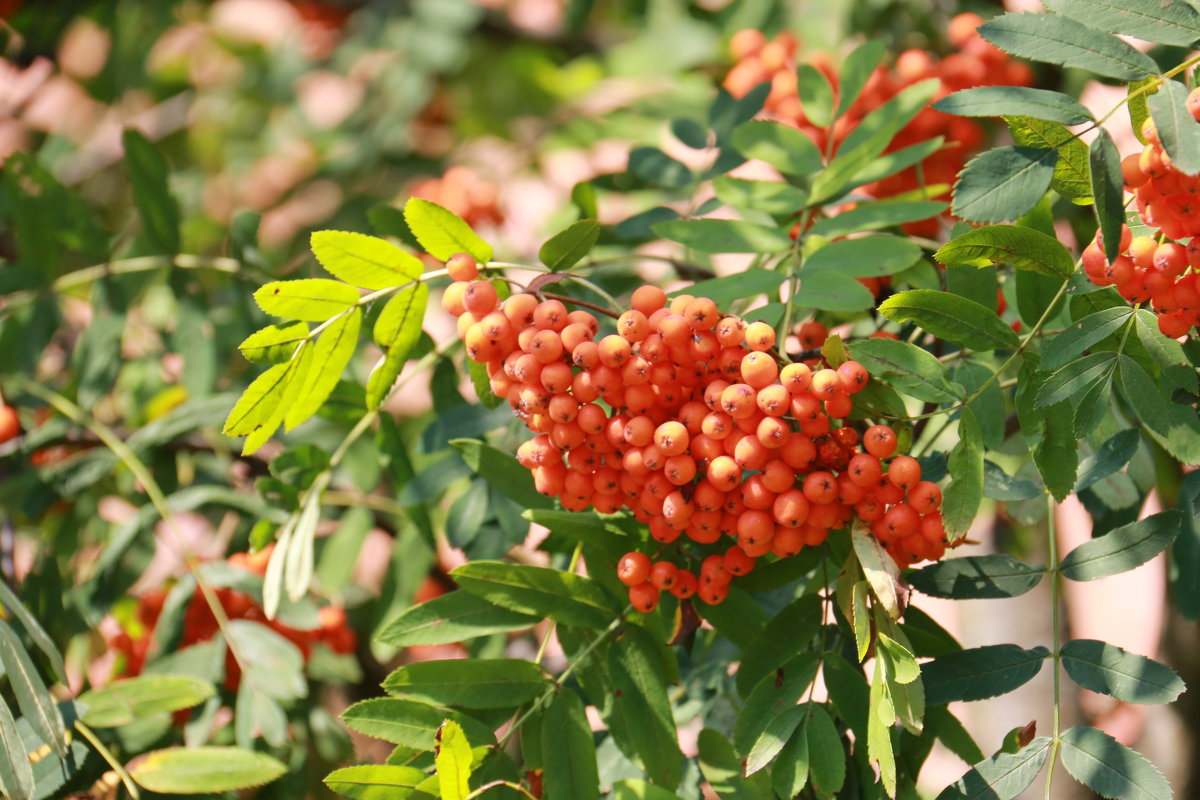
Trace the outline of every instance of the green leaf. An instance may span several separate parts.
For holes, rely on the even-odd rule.
[[[1155,43],[1187,46],[1200,39],[1200,15],[1189,3],[1163,3],[1158,0],[1047,0],[1046,5],[1050,10],[1096,29],[1112,33],[1125,34]]]
[[[711,253],[776,253],[789,249],[793,243],[786,230],[771,228],[755,223],[739,220],[709,219],[682,219],[659,222],[650,227],[660,237],[675,241],[700,252]]]
[[[68,679],[62,655],[57,646],[36,618],[22,603],[16,594],[8,585],[4,579],[0,579],[0,607],[5,613],[19,621],[34,644],[46,657],[55,673],[55,677],[64,682]]]
[[[820,623],[821,605],[818,598],[813,595],[806,595],[797,599],[771,617],[761,635],[743,649],[740,666],[735,676],[740,695],[745,698],[758,682],[794,656],[809,648],[812,639],[818,631]]]
[[[57,705],[36,670],[31,657],[12,629],[4,620],[0,618],[0,665],[7,676],[11,690],[16,698],[18,706],[24,718],[42,741],[50,745],[60,758],[65,758],[68,746],[62,716]]]
[[[1130,320],[1133,310],[1128,305],[1100,310],[1084,317],[1051,338],[1042,347],[1040,368],[1044,370],[1056,370],[1095,344],[1106,338]]]
[[[420,337],[425,310],[428,302],[429,290],[427,285],[423,283],[398,292],[387,302],[377,318],[373,331],[374,341],[386,354],[368,378],[367,393],[367,407],[372,410],[382,404]]]
[[[802,189],[780,181],[748,180],[721,175],[713,180],[713,188],[718,198],[727,205],[744,210],[757,210],[772,214],[789,214],[802,209],[807,205],[808,194]]]
[[[993,499],[1007,501],[1016,501],[1032,499],[1042,494],[1044,490],[1040,484],[1032,480],[1009,476],[999,467],[990,461],[984,461],[984,496]]]
[[[404,793],[426,780],[428,776],[421,770],[413,767],[392,765],[363,765],[339,769],[330,773],[324,780],[330,790],[355,800],[393,800],[398,797],[403,797],[407,800],[424,800],[430,796],[423,793]]]
[[[745,760],[744,774],[749,776],[770,765],[780,754],[793,738],[806,738],[803,730],[797,737],[793,734],[808,716],[805,706],[791,705],[771,718],[750,749]],[[803,748],[806,755],[807,739]]]
[[[1061,755],[1064,766],[1078,781],[1102,796],[1122,800],[1170,800],[1173,796],[1170,785],[1154,765],[1144,757],[1105,733],[1092,727],[1076,726],[1063,732]]]
[[[812,783],[821,797],[834,797],[841,789],[844,783],[846,774],[846,754],[837,730],[824,705],[817,703],[810,703],[808,707],[811,715],[805,729],[810,770]]]
[[[445,261],[460,251],[470,254],[482,265],[492,260],[493,248],[473,232],[468,224],[451,211],[435,203],[415,197],[408,200],[404,208],[404,217],[413,234],[424,249],[439,260]]]
[[[215,694],[215,689],[208,682],[181,675],[144,675],[113,682],[104,688],[89,690],[77,698],[86,708],[81,720],[87,725],[98,728],[117,727],[154,714],[190,708],[203,702]]]
[[[618,615],[611,597],[592,579],[555,569],[490,561],[474,561],[457,568],[450,574],[462,588],[486,599],[495,604],[522,613],[552,618],[566,625],[603,629]]]
[[[773,800],[770,786],[762,772],[744,779],[740,760],[731,745],[717,731],[706,727],[700,733],[698,739],[698,760],[703,777],[722,800]]]
[[[739,753],[748,754],[776,717],[789,712],[805,694],[816,678],[819,660],[813,652],[805,652],[791,659],[771,674],[764,676],[745,699],[745,703],[739,711],[733,733],[733,744]]]
[[[33,800],[35,784],[34,775],[27,752],[21,741],[16,722],[7,704],[0,700],[0,791],[11,800]]]
[[[807,176],[820,169],[822,162],[820,150],[807,135],[796,128],[778,122],[766,121],[750,121],[740,125],[733,131],[732,142],[735,148],[748,158],[764,161],[786,175]]]
[[[1173,509],[1127,524],[1080,545],[1065,556],[1060,565],[1063,575],[1071,580],[1082,581],[1092,580],[1127,571],[1148,561],[1170,545],[1180,533],[1184,517],[1180,511]]]
[[[1063,666],[1074,681],[1084,688],[1128,702],[1149,704],[1174,702],[1180,694],[1186,690],[1186,685],[1171,668],[1152,659],[1122,649],[1106,642],[1088,639],[1078,639],[1067,642],[1062,649]]]
[[[1006,146],[988,150],[970,160],[959,174],[954,190],[952,209],[956,216],[973,222],[993,223],[1016,219],[1034,207],[1048,189],[1058,160],[1058,150],[1013,146]]]
[[[849,350],[853,358],[864,365],[871,374],[891,379],[886,381],[900,391],[920,400],[937,403],[954,402],[960,398],[947,381],[945,366],[929,353],[907,342],[884,339],[868,339],[849,344]]]
[[[330,396],[355,352],[362,319],[361,309],[355,308],[349,313],[337,317],[320,336],[312,348],[311,362],[308,368],[308,377],[297,397],[285,414],[285,430],[291,430],[315,414]]]
[[[681,780],[684,760],[678,744],[678,736],[667,691],[667,679],[659,650],[652,637],[644,628],[628,626],[621,637],[607,650],[607,666],[615,692],[612,714],[623,718],[623,723],[613,728],[614,736],[619,729],[628,738],[637,759],[651,780],[668,789],[675,789]]]
[[[630,172],[646,180],[664,187],[676,189],[683,188],[693,181],[693,175],[687,166],[654,147],[637,147],[629,153],[628,168]]]
[[[939,657],[924,665],[922,669],[929,705],[937,705],[955,701],[977,701],[1008,693],[1025,684],[1038,673],[1049,652],[1044,646],[1026,650],[1012,644],[999,644],[964,650]]]
[[[783,273],[759,268],[751,268],[737,274],[698,282],[689,287],[685,292],[694,296],[711,298],[719,306],[724,307],[735,301],[773,292],[783,283],[786,277]],[[671,295],[684,293],[684,289]]]
[[[865,164],[852,174],[843,189],[849,190],[865,184],[881,180],[915,165],[942,149],[945,144],[944,137],[940,136],[879,156]],[[929,187],[931,196],[937,184]],[[944,194],[948,186],[935,194]]]
[[[864,237],[832,242],[815,251],[806,259],[801,272],[802,279],[809,277],[816,271],[831,270],[853,278],[880,277],[898,273],[912,266],[921,256],[920,247],[906,238],[889,234],[878,234]]]
[[[795,730],[779,753],[771,768],[772,784],[777,795],[788,798],[796,797],[807,785],[810,766],[806,719]]]
[[[644,780],[631,778],[615,782],[612,786],[612,800],[682,800],[677,795]]]
[[[1137,138],[1143,145],[1147,143],[1141,132],[1143,123],[1149,116],[1148,95],[1158,91],[1158,77],[1149,77],[1138,81],[1130,82],[1127,88],[1127,107],[1132,130]]]
[[[554,272],[568,269],[587,256],[599,238],[601,227],[596,219],[584,219],[575,222],[545,242],[539,251],[539,259]]]
[[[851,233],[893,227],[909,222],[927,219],[941,214],[948,206],[945,202],[920,200],[912,201],[892,201],[865,203],[831,217],[820,219],[809,229],[809,234],[830,238],[840,237]],[[844,244],[855,240],[848,240],[837,244]],[[896,241],[908,241],[897,237]]]
[[[374,638],[393,646],[431,645],[452,643],[481,636],[531,628],[542,617],[522,614],[492,604],[478,596],[462,590],[456,590],[409,608],[385,626]]]
[[[1072,490],[1076,479],[1078,459],[1077,442],[1074,431],[1075,412],[1070,401],[1064,401],[1041,411],[1044,429],[1043,436],[1034,449],[1034,461],[1046,487],[1057,501],[1061,502]]]
[[[793,300],[793,308],[811,308],[832,311],[860,311],[871,307],[874,303],[874,297],[868,289],[852,277],[832,270],[821,270],[810,273],[806,270],[801,279],[800,287]]]
[[[1027,592],[1039,583],[1048,570],[1044,565],[1030,564],[1003,554],[948,559],[910,573],[905,577],[912,587],[926,594],[937,597],[960,599],[1003,598],[1015,597]]]
[[[933,103],[931,107],[945,113],[971,117],[1021,116],[1073,125],[1085,123],[1095,119],[1090,111],[1073,98],[1060,92],[1017,86],[984,86],[959,90]]]
[[[1119,252],[1121,230],[1125,220],[1124,203],[1124,183],[1120,155],[1109,133],[1101,128],[1089,147],[1089,162],[1096,217],[1105,242],[1105,254],[1109,261],[1115,260]]]
[[[676,139],[693,149],[705,149],[708,145],[708,133],[704,126],[689,118],[681,117],[671,120],[671,133]],[[594,212],[585,216],[595,216]]]
[[[886,794],[890,797],[895,797],[897,788],[897,776],[895,756],[891,733],[896,717],[896,711],[887,694],[883,663],[883,659],[876,659],[873,675],[870,686],[870,699],[867,735],[867,745],[868,761],[877,765],[881,783]]]
[[[318,278],[270,282],[254,292],[254,299],[263,311],[274,316],[290,319],[321,322],[355,307],[359,303],[360,293],[355,288],[339,281]]]
[[[875,597],[893,619],[898,619],[901,614],[899,598],[899,572],[895,562],[870,532],[868,525],[860,520],[855,520],[851,528],[851,540],[855,554]]]
[[[1148,106],[1160,138],[1173,167],[1186,175],[1200,174],[1200,126],[1187,109],[1188,89],[1179,81],[1167,79],[1161,84],[1160,90],[1148,98]],[[1176,5],[1192,10],[1184,2]]]
[[[470,740],[486,744],[494,742],[494,735],[491,729],[473,718],[452,710],[413,700],[386,697],[367,700],[352,705],[342,713],[342,719],[348,727],[368,736],[423,752],[433,750],[436,744],[436,732],[445,720],[452,720],[462,726]]]
[[[1093,202],[1091,179],[1087,146],[1062,124],[1028,117],[1005,117],[1016,144],[1028,147],[1050,148],[1057,149],[1058,157],[1050,187],[1075,204],[1087,205]]]
[[[833,115],[835,119],[842,116],[856,101],[885,54],[885,46],[881,40],[871,40],[859,46],[847,56],[840,71],[838,83],[838,102]]]
[[[934,735],[952,752],[968,764],[977,764],[985,758],[974,739],[955,715],[950,712],[947,706],[936,706],[927,710],[925,720],[927,733]]]
[[[471,470],[487,480],[491,486],[507,497],[525,508],[553,508],[553,501],[537,492],[529,472],[517,464],[514,457],[475,439],[454,439],[449,442],[458,452]]]
[[[1101,352],[1089,355],[1072,362],[1054,372],[1044,383],[1035,398],[1035,406],[1041,407],[1052,406],[1064,401],[1081,396],[1095,384],[1109,379],[1117,364],[1118,357],[1115,353]]]
[[[1010,13],[993,18],[979,27],[978,31],[988,42],[1013,55],[1068,67],[1076,67],[1119,80],[1135,80],[1157,73],[1159,69],[1152,59],[1117,37],[1103,33],[1066,17],[1048,14]]]
[[[307,694],[307,684],[303,674],[303,657],[298,647],[279,633],[259,622],[245,619],[234,619],[228,623],[228,632],[243,661],[244,680],[249,680],[257,690],[275,699],[288,700],[303,697]]]
[[[1037,737],[1015,754],[1000,752],[985,761],[977,764],[955,783],[945,789],[937,796],[937,800],[1015,800],[1033,781],[1041,770],[1049,754],[1052,741],[1049,737]]]
[[[309,326],[302,321],[289,324],[267,326],[250,335],[239,345],[239,349],[246,359],[254,363],[268,365],[282,363],[290,360],[295,353],[297,347],[309,338]]]
[[[269,755],[235,747],[206,746],[194,748],[173,748],[155,751],[147,755],[130,770],[133,779],[143,787],[153,792],[169,794],[204,794],[235,791],[241,789],[259,786],[272,782],[287,772],[286,766]]]
[[[948,536],[955,539],[965,536],[973,521],[983,499],[984,475],[984,446],[981,430],[974,414],[969,407],[963,410],[958,431],[959,439],[951,451],[948,464],[951,480],[944,490],[943,503],[943,520]]]
[[[941,291],[917,289],[901,292],[891,296],[879,306],[880,313],[898,323],[910,321],[935,336],[977,351],[1014,348],[1020,343],[1017,335],[991,310],[969,299]]]
[[[824,73],[809,64],[805,63],[798,66],[797,71],[798,93],[806,117],[816,127],[828,127],[833,120],[834,98],[834,91]]]
[[[122,141],[127,169],[135,203],[142,218],[146,237],[156,252],[174,254],[180,252],[180,211],[176,201],[169,191],[168,180],[168,165],[159,151],[144,135],[131,127],[122,132]]]
[[[956,237],[940,248],[933,256],[946,267],[959,266],[985,267],[1007,262],[1018,269],[1031,270],[1049,275],[1065,277],[1074,273],[1074,261],[1064,246],[1055,239],[1040,232],[1023,226],[1003,225],[976,228]]]
[[[418,280],[423,272],[423,265],[416,257],[383,239],[358,233],[328,230],[312,232],[309,245],[320,264],[333,276],[351,285],[370,290],[386,289]]]
[[[1080,492],[1088,488],[1098,481],[1118,471],[1128,463],[1137,450],[1140,440],[1138,429],[1127,429],[1119,432],[1106,441],[1088,458],[1081,463],[1079,469],[1080,474],[1075,487],[1075,492]]]
[[[585,715],[583,704],[575,693],[567,689],[559,689],[545,709],[542,725],[542,748],[544,768],[542,797],[546,800],[599,800],[599,776],[593,735]]]
[[[1125,398],[1135,412],[1139,421],[1153,431],[1161,435],[1168,435],[1170,424],[1170,411],[1167,400],[1161,388],[1139,364],[1128,356],[1120,355],[1118,359],[1118,367],[1119,385]]]
[[[541,667],[529,661],[518,659],[453,659],[416,662],[397,668],[381,684],[387,693],[440,705],[461,706],[472,709],[511,708],[536,699],[548,686],[548,679]]]
[[[448,720],[441,725],[436,735],[437,745],[435,756],[435,764],[438,780],[440,800],[464,800],[470,792],[469,782],[472,769],[472,749],[462,728],[452,720]]]

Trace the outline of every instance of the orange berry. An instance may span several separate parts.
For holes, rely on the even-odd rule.
[[[824,471],[815,471],[806,476],[803,485],[803,493],[810,502],[816,504],[830,504],[837,498],[837,481],[831,473]]]
[[[560,301],[551,299],[543,301],[537,305],[533,312],[533,323],[538,329],[560,331],[568,325],[568,312],[564,304]]]
[[[743,382],[756,389],[761,389],[773,384],[780,372],[774,358],[764,352],[756,351],[746,354],[740,361],[740,374]]]
[[[887,474],[888,480],[900,488],[906,490],[914,486],[920,481],[921,471],[919,461],[909,456],[897,456],[889,466]]]
[[[724,347],[735,347],[741,345],[745,336],[746,325],[740,318],[733,316],[727,316],[720,319],[715,327],[714,331],[719,343]]]
[[[746,344],[751,350],[762,351],[768,350],[774,346],[776,339],[775,330],[765,322],[753,322],[746,328],[745,337]]]
[[[674,585],[679,571],[676,565],[668,561],[657,561],[650,570],[649,582],[656,588],[663,591],[669,591]]]
[[[472,256],[466,253],[455,253],[446,263],[447,274],[455,281],[473,281],[479,274],[478,264]]]
[[[773,503],[772,510],[774,519],[780,524],[790,528],[797,528],[805,522],[808,516],[810,508],[810,502],[802,490],[798,489],[790,489],[778,495]]]
[[[694,574],[686,570],[680,569],[677,574],[674,584],[670,589],[671,593],[679,599],[686,599],[691,597],[696,594],[699,586],[699,582]]]
[[[463,294],[463,304],[467,310],[480,315],[489,313],[496,307],[498,298],[496,288],[487,280],[477,280],[467,284]]]
[[[755,559],[749,556],[738,545],[733,545],[724,553],[724,564],[726,571],[735,576],[742,576],[748,574],[753,568],[755,564]]]
[[[667,302],[667,296],[659,287],[651,285],[644,285],[633,291],[631,302],[632,307],[647,317],[665,306]]]
[[[529,351],[539,363],[544,365],[560,359],[563,353],[563,343],[558,333],[548,328],[537,332],[530,342]]]
[[[940,507],[942,499],[942,492],[936,484],[928,481],[920,481],[909,490],[907,501],[914,509],[923,514],[934,512]]]
[[[717,325],[720,319],[720,314],[715,302],[709,298],[703,297],[697,297],[689,302],[683,314],[689,325],[696,330],[711,330]]]
[[[466,309],[464,302],[464,295],[467,284],[460,282],[449,284],[443,292],[441,299],[441,304],[444,310],[456,317],[460,317],[465,313]]]
[[[651,613],[658,605],[660,594],[659,590],[650,583],[646,582],[629,587],[629,600],[634,609],[642,613]]]
[[[863,436],[863,445],[868,452],[880,459],[888,458],[895,451],[897,444],[897,438],[895,432],[889,427],[882,425],[876,425],[867,429]]]

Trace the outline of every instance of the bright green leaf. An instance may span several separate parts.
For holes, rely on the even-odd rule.
[[[593,735],[584,712],[583,704],[575,693],[568,689],[559,689],[546,707],[542,727],[542,748],[544,767],[542,797],[546,800],[599,800],[599,776]]]
[[[781,252],[791,247],[793,243],[786,229],[771,228],[755,223],[739,220],[711,219],[683,219],[660,222],[650,227],[659,236],[682,244],[699,252],[712,253],[772,253]]]
[[[529,661],[518,659],[454,659],[416,662],[399,667],[384,680],[382,686],[389,694],[421,700],[438,705],[459,706],[472,709],[511,708],[536,699],[548,686],[548,679],[541,667]]]
[[[901,614],[899,599],[899,572],[895,562],[870,532],[868,525],[860,520],[855,520],[851,529],[851,538],[854,551],[875,597],[893,619],[898,619]]]
[[[917,200],[893,200],[864,203],[834,216],[820,219],[809,228],[809,235],[817,235],[829,238],[834,238],[857,232],[882,229],[937,216],[947,209],[947,204],[939,201]]]
[[[381,641],[396,646],[447,644],[486,635],[525,629],[537,623],[542,617],[522,614],[492,604],[478,596],[462,590],[456,590],[409,608],[385,626],[375,637]]]
[[[868,236],[831,242],[812,253],[805,261],[801,274],[802,279],[809,277],[815,272],[825,270],[835,271],[842,275],[854,278],[881,277],[898,273],[912,266],[921,256],[920,248],[908,239],[890,234],[877,234]]]
[[[953,402],[961,398],[947,381],[945,366],[929,353],[907,342],[884,339],[867,339],[851,343],[849,347],[852,356],[866,367],[873,376],[879,376],[900,391],[921,400],[937,403]]]
[[[445,261],[457,253],[464,252],[469,254],[482,264],[492,260],[493,248],[473,232],[468,224],[450,210],[432,202],[415,197],[409,199],[404,208],[404,217],[414,235],[425,250],[439,260]]]
[[[713,188],[718,198],[727,205],[743,210],[757,210],[772,214],[784,215],[793,213],[802,209],[807,205],[808,195],[804,190],[781,181],[749,180],[724,176],[720,176],[713,180]]]
[[[362,701],[347,708],[341,716],[347,726],[368,736],[423,752],[433,750],[436,744],[436,732],[444,721],[450,719],[462,726],[470,740],[484,744],[492,744],[495,738],[491,729],[473,718],[450,709],[408,699],[385,697]]]
[[[358,304],[361,294],[353,287],[339,281],[318,278],[270,282],[254,292],[254,298],[263,311],[274,316],[290,319],[321,322],[348,310]]]
[[[858,281],[848,275],[828,269],[809,272],[805,271],[801,279],[800,286],[793,300],[793,308],[810,308],[831,311],[860,311],[871,307],[874,303],[874,298],[870,291]]]
[[[935,336],[977,351],[1016,348],[1019,343],[1018,336],[993,311],[971,300],[942,291],[916,289],[894,294],[878,306],[880,313],[896,322],[911,322]]]
[[[309,338],[309,326],[302,321],[289,324],[267,326],[250,335],[239,345],[239,349],[246,359],[254,363],[268,365],[282,363],[290,360],[295,353],[297,346]]]
[[[422,283],[399,292],[389,300],[377,318],[373,331],[374,341],[385,354],[369,377],[366,396],[368,409],[375,409],[383,402],[408,359],[420,336],[429,294],[428,286]]]
[[[370,290],[386,289],[418,280],[423,272],[423,265],[416,257],[383,239],[358,233],[326,230],[313,232],[310,238],[310,246],[317,259],[330,274],[351,285]]]
[[[554,272],[567,270],[588,255],[600,235],[600,224],[594,219],[585,219],[577,221],[549,239],[539,250],[539,259]]]
[[[308,377],[297,397],[285,414],[285,430],[291,430],[315,414],[330,396],[355,352],[362,319],[361,309],[355,308],[350,313],[339,316],[321,333],[312,349],[311,361],[308,368]]]
[[[439,727],[436,736],[435,766],[437,771],[440,800],[464,800],[470,792],[469,782],[472,769],[472,751],[462,727],[452,720],[448,720]]]
[[[214,687],[207,682],[181,675],[143,675],[115,681],[100,689],[89,690],[78,697],[79,702],[87,707],[81,719],[86,725],[99,728],[117,727],[154,714],[190,708],[201,703],[216,693]]]
[[[173,748],[152,752],[139,761],[130,772],[136,782],[150,791],[171,794],[207,794],[225,792],[264,785],[277,779],[287,772],[286,766],[269,755],[239,748],[206,746],[194,748]]]
[[[786,175],[806,176],[820,169],[822,161],[820,151],[808,135],[793,127],[772,121],[751,121],[742,124],[732,132],[732,143],[745,157],[764,161]]]
[[[1027,269],[1045,274],[1066,277],[1074,271],[1074,262],[1066,248],[1054,238],[1027,227],[1010,225],[979,227],[956,237],[940,248],[933,256],[946,267],[961,265],[979,267],[1008,263],[1019,269]]]
[[[489,561],[474,561],[457,568],[450,574],[462,588],[486,599],[495,604],[521,613],[552,618],[564,624],[603,629],[615,618],[617,611],[611,598],[593,579],[549,568]]]
[[[410,793],[406,795],[402,793],[417,786],[428,778],[424,772],[413,767],[393,765],[360,765],[334,770],[323,781],[332,791],[355,800],[389,800],[401,796],[409,800],[425,800],[430,795]]]

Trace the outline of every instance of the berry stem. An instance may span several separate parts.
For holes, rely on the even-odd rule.
[[[1052,745],[1049,768],[1045,786],[1045,800],[1051,800],[1053,779],[1061,741],[1060,676],[1061,669],[1060,613],[1061,589],[1058,562],[1055,519],[1054,515],[1056,507],[1053,496],[1047,492],[1047,517],[1048,541],[1051,581],[1051,603],[1053,690]]]
[[[580,306],[615,319],[619,318],[619,314],[605,308],[596,304],[574,298],[568,296],[545,292],[537,292],[540,296],[546,299],[550,299],[557,300],[566,304],[568,303]]]

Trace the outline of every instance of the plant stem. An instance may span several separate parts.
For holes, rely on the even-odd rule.
[[[1060,629],[1060,575],[1058,567],[1056,532],[1054,513],[1056,506],[1053,496],[1047,492],[1047,501],[1048,543],[1051,578],[1052,644],[1053,692],[1052,747],[1049,768],[1045,786],[1045,800],[1051,800],[1052,783],[1061,740],[1060,681],[1061,652]]]
[[[76,720],[74,726],[79,732],[96,750],[101,756],[117,774],[128,792],[134,800],[139,800],[140,793],[132,778],[119,759],[103,744],[92,730],[80,720]]]

